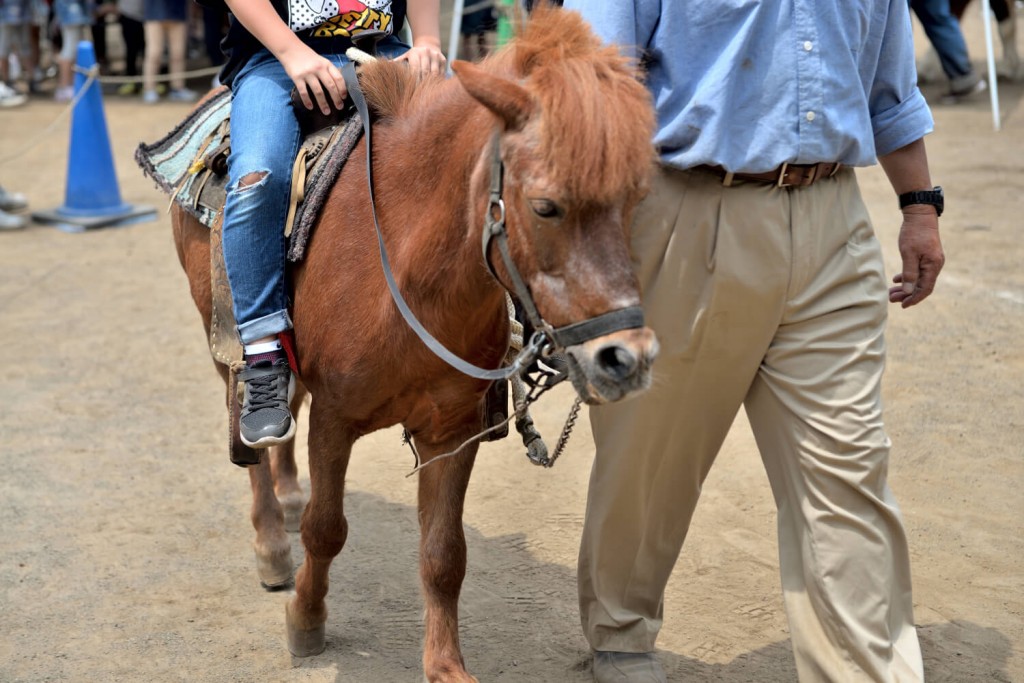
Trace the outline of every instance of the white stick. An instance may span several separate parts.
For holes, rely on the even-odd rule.
[[[988,0],[981,0],[982,12],[986,44],[988,77],[994,129],[998,132],[1001,128],[1000,113],[997,85],[997,81],[991,23],[991,12]]]
[[[452,21],[451,26],[448,52],[446,57],[449,64],[457,58],[464,10],[464,0],[454,0],[454,6],[452,12]]]

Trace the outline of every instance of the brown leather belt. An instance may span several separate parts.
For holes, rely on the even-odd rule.
[[[697,168],[714,174],[721,178],[724,186],[731,186],[734,180],[739,180],[771,184],[781,188],[798,187],[808,187],[818,180],[834,177],[842,165],[834,162],[828,163],[823,162],[815,164],[793,164],[785,163],[776,169],[768,172],[760,173],[731,173],[720,167],[709,165],[702,165]]]

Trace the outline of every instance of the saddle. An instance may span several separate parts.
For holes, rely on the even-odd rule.
[[[227,159],[230,152],[230,121],[231,93],[223,86],[211,95],[166,136],[153,144],[141,144],[136,150],[135,159],[149,177],[177,204],[207,227],[215,231],[226,199],[227,183]],[[292,187],[287,221],[284,230],[289,241],[288,258],[292,263],[302,260],[314,224],[330,190],[362,133],[361,123],[348,110],[336,111],[329,117],[307,113],[299,117],[304,136],[292,168]],[[296,111],[305,111],[300,102]]]

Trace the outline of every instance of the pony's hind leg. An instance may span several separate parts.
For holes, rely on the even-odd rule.
[[[325,626],[327,615],[325,599],[328,589],[328,572],[333,559],[342,549],[347,538],[348,526],[343,507],[343,492],[345,476],[354,436],[334,419],[334,414],[321,402],[313,402],[310,414],[309,456],[311,489],[310,498],[302,517],[301,534],[306,554],[305,559],[296,576],[294,597],[286,606],[286,625],[289,651],[294,655],[301,657],[319,654],[326,647]]]
[[[261,584],[270,591],[290,585],[293,568],[290,543],[285,529],[283,509],[275,495],[270,465],[267,457],[262,457],[260,464],[248,467],[253,498],[251,513],[251,520],[256,532],[256,538],[253,545],[256,559],[257,573]]]
[[[298,531],[302,514],[309,498],[302,490],[298,481],[298,473],[295,457],[295,438],[270,449],[271,468],[276,496],[283,510],[285,530],[292,532]],[[291,403],[290,408],[294,419],[298,418],[300,408],[307,393],[300,383],[296,383],[296,391]]]
[[[423,660],[425,679],[431,683],[477,681],[466,672],[459,641],[458,601],[466,569],[466,545],[462,521],[464,500],[477,449],[474,443],[458,455],[428,464],[419,473],[418,507],[421,530],[420,555],[420,573],[425,603],[425,634]],[[432,456],[456,447],[461,441],[437,447],[416,441],[423,462],[428,462]]]

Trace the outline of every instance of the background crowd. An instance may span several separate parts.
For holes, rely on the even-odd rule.
[[[116,93],[125,96],[139,95],[145,103],[152,104],[164,99],[188,102],[196,100],[199,93],[187,87],[183,76],[189,63],[216,67],[224,61],[219,44],[227,26],[227,14],[222,11],[201,7],[189,0],[0,0],[0,107],[18,106],[27,102],[30,96],[52,97],[62,103],[73,98],[73,69],[78,41],[88,40],[93,43],[101,76],[136,77],[117,86]],[[171,79],[159,78],[160,73],[171,73]]]
[[[184,78],[160,78],[160,74],[186,74],[188,64],[195,68],[221,65],[224,60],[219,45],[228,25],[227,13],[186,0],[0,0],[0,108],[24,105],[31,96],[51,97],[61,102],[71,101],[76,44],[83,39],[92,40],[102,75],[132,77],[138,80],[120,83],[113,89],[120,96],[140,96],[147,105],[166,100],[188,102],[196,100],[198,93],[187,86]],[[984,90],[983,74],[973,68],[958,22],[966,2],[945,0],[908,0],[935,50],[922,70],[922,81],[948,80],[950,95],[961,99]],[[494,3],[467,3],[463,18],[459,56],[477,60],[494,47],[498,11]],[[1015,79],[1023,75],[1015,47],[1013,1],[992,0],[1005,58],[1000,63],[999,76]]]

